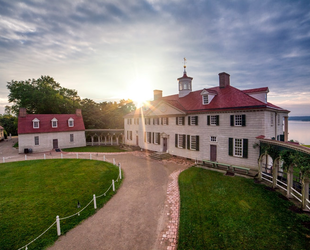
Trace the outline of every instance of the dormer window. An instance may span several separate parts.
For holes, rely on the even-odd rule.
[[[69,119],[68,120],[68,126],[70,127],[74,127],[74,120],[75,119],[71,118]]]
[[[208,95],[203,95],[202,97],[203,101],[203,105],[208,104]]]
[[[36,129],[40,128],[39,127],[39,123],[40,121],[36,118],[32,120],[33,124],[33,128]]]
[[[204,89],[201,93],[202,99],[202,104],[205,105],[209,104],[215,96],[216,94],[217,96],[217,92],[213,90],[208,90]]]
[[[58,126],[58,120],[55,118],[54,118],[51,120],[52,124],[52,128],[57,128]]]

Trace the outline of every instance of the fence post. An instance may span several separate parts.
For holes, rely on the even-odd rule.
[[[119,165],[119,175],[120,179],[122,179],[121,166],[120,162],[118,165]]]
[[[114,193],[115,191],[115,184],[113,179],[112,181],[112,186]]]
[[[94,209],[97,209],[96,198],[95,194],[93,194],[94,205]]]
[[[92,155],[90,153],[90,160],[92,160]]]
[[[113,165],[115,165],[115,158],[113,158]]]
[[[105,155],[103,155],[103,161],[107,160],[105,159]]]
[[[76,153],[76,159],[78,159],[78,153]]]
[[[5,163],[5,157],[3,157],[3,163]]]
[[[25,160],[27,160],[27,155],[25,155]]]
[[[44,154],[44,161],[46,158],[46,154]]]
[[[58,214],[56,217],[57,234],[59,237],[61,235],[60,222]]]

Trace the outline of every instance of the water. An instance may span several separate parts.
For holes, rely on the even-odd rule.
[[[288,138],[290,140],[295,140],[301,143],[306,145],[310,145],[310,121],[288,121],[288,129],[289,133]]]

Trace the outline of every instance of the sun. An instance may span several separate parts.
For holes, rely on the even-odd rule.
[[[142,104],[147,101],[152,99],[152,86],[151,81],[145,78],[137,78],[128,85],[127,86],[127,91],[126,96],[133,101],[138,108],[144,105]]]

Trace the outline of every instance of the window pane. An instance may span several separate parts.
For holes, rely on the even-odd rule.
[[[234,155],[237,156],[242,157],[242,147],[243,149],[242,144],[242,139],[234,139]]]
[[[235,115],[235,126],[242,126],[242,115]]]
[[[196,150],[196,136],[191,136],[190,138],[191,142],[190,146],[191,144],[191,149]]]

